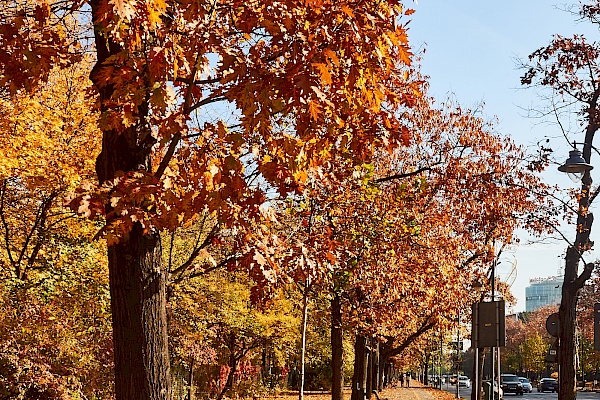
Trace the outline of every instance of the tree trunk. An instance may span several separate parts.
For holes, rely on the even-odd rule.
[[[162,270],[160,238],[157,233],[143,235],[141,225],[136,223],[128,238],[108,248],[109,280],[110,285],[115,371],[115,394],[117,400],[170,400],[170,370],[168,350],[166,307],[166,294],[167,272]]]
[[[371,390],[381,391],[381,384],[380,379],[382,374],[382,370],[380,366],[380,361],[379,340],[375,337],[373,338],[372,353],[372,363],[373,367],[372,376],[372,386]]]
[[[341,301],[339,293],[334,293],[334,296],[331,302],[331,336],[332,358],[332,400],[343,400],[343,347],[342,343],[343,339]]]
[[[373,379],[375,370],[374,363],[373,338],[369,338],[367,342],[369,344],[367,354],[367,359],[366,384],[366,398],[371,399],[374,386],[374,381]]]
[[[230,368],[225,385],[219,394],[216,400],[222,400],[227,392],[233,388],[233,379],[237,370],[238,362],[239,360],[233,352],[229,357],[228,364],[229,368]]]
[[[167,331],[167,319],[166,312],[168,272],[161,262],[161,246],[159,233],[153,230],[145,235],[141,223],[136,223],[128,235],[121,235],[119,243],[108,247],[109,283],[110,287],[115,371],[115,400],[171,400],[171,386]],[[127,172],[141,170],[151,171],[151,151],[153,139],[142,122],[120,131],[107,127],[108,124],[100,124],[103,131],[102,149],[96,161],[96,171],[100,184],[114,179],[118,171]],[[109,104],[114,88],[103,79],[100,73],[105,62],[111,62],[121,51],[120,45],[110,39],[97,19],[104,4],[101,0],[91,0],[90,4],[94,27],[97,62],[91,73],[90,77],[99,94],[100,110],[105,115],[110,109]],[[144,120],[147,108],[142,104],[134,113],[139,120]],[[111,210],[110,204],[105,204],[106,212]]]
[[[351,400],[364,400],[366,392],[366,384],[367,362],[367,341],[366,337],[357,333],[355,342],[354,353],[355,358],[354,365],[354,371],[352,381],[352,389]]]
[[[559,399],[564,400],[576,400],[574,345],[577,298],[579,291],[590,277],[594,264],[587,264],[582,273],[578,277],[578,268],[582,253],[591,248],[593,242],[589,240],[594,217],[589,210],[592,199],[589,194],[592,189],[592,178],[588,169],[582,177],[577,220],[575,244],[567,248],[561,303],[559,310],[559,349],[558,353],[559,371]],[[590,104],[582,155],[586,163],[590,164],[594,136],[599,127],[597,123],[597,105],[598,93],[596,93]]]
[[[579,255],[573,247],[568,247],[566,258],[565,278],[562,289],[562,297],[559,312],[559,349],[558,354],[559,366],[559,398],[562,400],[573,400],[576,398],[575,387],[575,366],[574,359],[575,341],[574,343],[577,299],[577,292],[579,288],[575,287],[572,271],[577,272],[577,266],[579,263]]]
[[[307,279],[307,283],[303,295],[303,308],[301,334],[301,360],[300,381],[299,400],[304,400],[305,369],[306,342],[307,327],[309,294],[309,282]]]
[[[590,235],[594,216],[589,211],[592,180],[589,171],[585,171],[583,178],[578,211],[576,239],[574,245],[568,247],[565,262],[564,283],[563,281],[561,304],[559,308],[559,349],[558,353],[559,371],[559,399],[564,400],[576,400],[576,375],[574,358],[575,344],[574,340],[575,334],[576,312],[578,292],[589,278],[593,269],[594,264],[587,264],[580,276],[578,271],[581,253],[591,248]],[[583,158],[589,163],[591,152],[591,144],[593,140],[593,135],[596,129],[594,123],[587,127],[586,141],[584,145]]]
[[[391,384],[393,377],[393,365],[389,363],[385,363],[384,366],[384,371],[383,378],[380,380],[382,381],[381,390],[385,387],[389,386]],[[382,364],[380,360],[380,362],[380,367]]]
[[[378,356],[378,360],[379,370],[383,372],[379,374],[378,391],[382,391],[385,385],[387,385],[391,381],[393,370],[393,365],[389,363],[389,359],[382,350],[383,345],[380,343],[378,343],[378,350],[377,348]]]
[[[192,358],[190,363],[188,379],[188,391],[187,400],[193,400],[193,384],[194,364],[194,358]]]

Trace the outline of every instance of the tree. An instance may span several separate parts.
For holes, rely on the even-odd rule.
[[[546,365],[545,358],[549,348],[547,341],[538,333],[534,333],[534,334],[526,338],[522,344],[520,349],[523,356],[523,367],[525,371],[534,371],[539,377]]]
[[[530,63],[526,66],[527,70],[520,80],[523,85],[537,85],[550,89],[556,96],[557,102],[554,106],[553,115],[560,117],[560,110],[570,107],[577,107],[576,112],[584,129],[583,144],[583,159],[589,164],[591,159],[594,137],[600,127],[597,117],[600,93],[598,60],[600,53],[600,45],[596,42],[588,42],[584,36],[576,35],[571,38],[556,35],[548,46],[538,49],[529,56]],[[558,357],[560,366],[559,387],[559,398],[566,400],[576,399],[575,384],[575,325],[578,293],[590,277],[595,264],[587,263],[579,274],[579,264],[585,252],[589,251],[594,243],[589,240],[593,219],[590,207],[598,193],[597,189],[593,189],[590,172],[586,171],[581,181],[581,188],[576,197],[577,204],[574,208],[576,215],[576,232],[575,239],[567,248],[561,303],[559,310],[559,350]],[[600,3],[592,1],[588,4],[582,4],[579,13],[582,18],[595,24],[599,23]]]
[[[523,151],[493,132],[493,128],[469,110],[464,110],[450,103],[435,108],[433,99],[423,98],[403,114],[415,135],[412,145],[386,153],[381,150],[375,163],[356,168],[353,178],[330,185],[322,174],[306,185],[306,198],[297,208],[300,218],[292,237],[301,243],[295,253],[304,255],[305,264],[328,265],[316,271],[333,271],[325,276],[311,275],[311,280],[330,293],[333,319],[332,334],[342,335],[336,327],[349,324],[356,334],[355,379],[352,387],[364,392],[367,373],[358,373],[364,366],[366,346],[381,346],[380,364],[384,365],[389,358],[404,351],[428,330],[447,323],[440,320],[455,320],[457,311],[466,312],[471,285],[484,277],[493,239],[509,241],[516,226],[523,224],[524,216],[538,208],[540,200],[526,188],[543,186],[536,175],[537,169],[524,161]],[[335,369],[342,364],[339,353],[333,363]]]
[[[521,149],[496,135],[490,126],[471,112],[448,104],[438,109],[426,103],[422,109],[416,108],[413,119],[417,132],[422,133],[421,141],[415,141],[415,146],[397,150],[388,162],[383,161],[381,165],[390,167],[381,171],[381,182],[393,182],[387,189],[394,195],[393,200],[387,202],[385,217],[408,218],[412,223],[413,234],[393,236],[385,229],[377,228],[394,247],[395,257],[376,255],[376,259],[382,260],[380,270],[366,276],[386,275],[385,282],[369,282],[369,289],[363,292],[382,296],[375,301],[360,300],[361,306],[368,307],[377,304],[368,314],[376,315],[374,326],[386,340],[382,344],[381,363],[385,363],[386,358],[400,353],[420,335],[437,325],[445,325],[451,320],[456,320],[459,313],[465,315],[474,298],[470,296],[474,283],[484,279],[492,255],[490,251],[494,240],[510,242],[516,227],[525,225],[527,215],[538,208],[540,199],[529,191],[527,187],[543,187],[534,169],[526,161]],[[416,171],[413,179],[397,179],[406,175],[410,168]],[[391,211],[394,203],[405,209],[405,213]],[[402,272],[395,278],[396,268]],[[536,225],[531,225],[531,229],[541,229]],[[401,226],[396,220],[394,227]],[[400,294],[394,292],[402,287]]]
[[[20,93],[0,100],[0,193],[1,266],[5,275],[26,282],[30,272],[37,272],[37,279],[40,279],[40,272],[54,272],[50,261],[59,257],[58,244],[62,242],[76,243],[78,238],[88,238],[94,234],[95,225],[77,218],[75,213],[64,207],[75,188],[93,177],[93,161],[99,150],[98,131],[95,122],[97,114],[90,111],[92,104],[84,95],[90,84],[87,74],[92,66],[89,59],[65,70],[56,69],[51,71],[46,84],[35,94]]]
[[[96,122],[97,116],[85,94],[91,83],[87,77],[91,68],[91,61],[85,59],[69,68],[49,70],[47,81],[36,93],[4,93],[0,98],[0,280],[0,398],[28,398],[105,397],[112,394],[111,373],[112,357],[107,273],[104,242],[90,242],[97,228],[92,222],[80,218],[65,205],[70,192],[87,179],[93,179],[94,159],[100,148]]]
[[[250,300],[250,291],[251,283],[242,273],[232,275],[222,270],[206,274],[176,288],[171,299],[173,323],[179,333],[172,338],[184,345],[189,342],[202,343],[217,352],[215,361],[196,359],[198,365],[206,364],[224,366],[226,371],[216,388],[216,398],[221,399],[234,389],[234,377],[238,376],[244,360],[256,365],[256,361],[267,344],[271,344],[273,350],[279,349],[280,357],[293,348],[297,337],[296,330],[298,323],[297,317],[292,311],[292,303],[282,295],[280,299],[274,300],[265,308],[253,306]],[[280,358],[282,365],[288,360]],[[219,376],[210,376],[218,381]],[[197,304],[204,304],[199,309]],[[182,354],[187,358],[191,355]]]
[[[546,364],[545,360],[552,341],[552,339],[546,331],[545,322],[548,316],[552,313],[556,311],[555,307],[545,307],[534,311],[522,314],[517,318],[510,316],[506,318],[506,334],[507,338],[506,345],[501,354],[501,358],[502,372],[518,373],[523,372],[537,374],[534,376],[540,376],[544,369]]]
[[[247,1],[204,2],[122,1],[92,0],[88,2],[57,1],[36,4],[3,2],[0,44],[6,51],[0,59],[0,85],[10,92],[35,88],[55,65],[66,65],[80,57],[86,36],[92,34],[85,26],[71,27],[85,13],[93,29],[96,63],[90,75],[100,114],[99,127],[102,132],[102,149],[95,163],[99,186],[77,198],[72,205],[87,216],[104,215],[107,221],[103,233],[109,243],[108,255],[115,354],[115,390],[117,399],[165,399],[170,397],[169,359],[167,344],[166,304],[167,271],[161,261],[160,229],[173,228],[200,212],[214,212],[220,224],[230,227],[258,217],[266,200],[263,182],[283,195],[301,189],[308,169],[327,166],[334,155],[341,155],[349,173],[354,165],[369,161],[375,148],[383,144],[396,148],[411,137],[395,116],[397,105],[411,103],[419,88],[405,83],[396,66],[411,63],[405,28],[397,22],[406,11],[400,2],[354,1],[279,2]],[[247,250],[249,257],[241,258],[262,284],[269,282],[274,266],[268,262],[266,249],[247,244],[240,234],[240,251]],[[220,101],[230,106],[232,122],[210,118],[207,107]],[[188,120],[194,115],[203,123],[200,132],[189,129]],[[252,172],[247,161],[257,167]]]

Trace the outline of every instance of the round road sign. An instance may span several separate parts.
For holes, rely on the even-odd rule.
[[[550,335],[554,337],[558,337],[559,331],[559,314],[557,313],[553,313],[547,318],[546,323],[546,327],[547,331]]]

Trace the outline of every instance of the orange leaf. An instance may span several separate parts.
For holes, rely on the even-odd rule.
[[[327,85],[331,85],[332,83],[332,78],[327,64],[321,63],[313,63],[313,67],[314,67],[319,71],[322,82]]]
[[[311,116],[311,119],[318,122],[319,116],[321,114],[320,105],[316,102],[312,100],[311,99],[308,103],[309,108],[308,109]]]

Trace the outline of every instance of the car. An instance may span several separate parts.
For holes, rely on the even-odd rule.
[[[455,385],[457,381],[457,375],[452,375],[449,379],[449,383],[453,385]]]
[[[460,376],[459,375],[458,380],[459,387],[463,387],[470,388],[471,386],[471,380],[466,376]]]
[[[501,374],[500,376],[501,386],[504,393],[513,393],[517,395],[523,395],[524,391],[523,386],[517,375],[509,374]]]
[[[532,385],[528,379],[524,377],[519,377],[519,381],[520,380],[523,387],[523,391],[526,393],[532,393],[533,390]]]
[[[539,382],[537,388],[538,392],[542,392],[549,391],[553,392],[553,393],[558,391],[558,382],[556,379],[552,378],[542,378]]]

